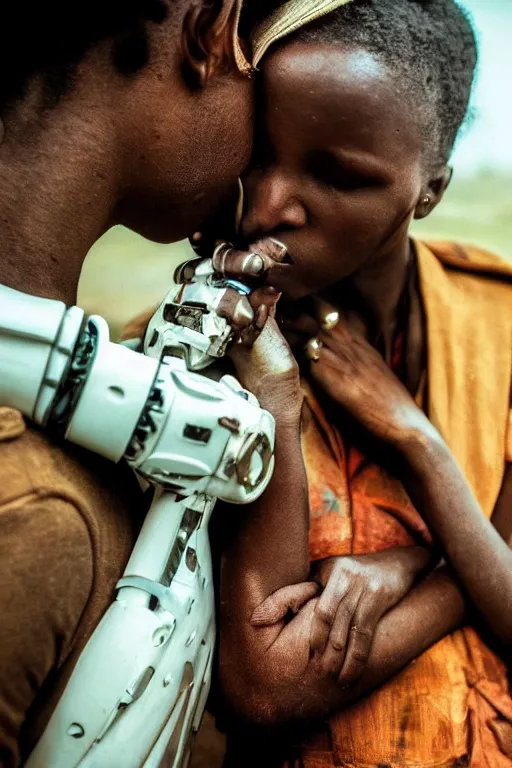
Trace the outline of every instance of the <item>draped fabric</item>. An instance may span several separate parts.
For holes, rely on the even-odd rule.
[[[446,244],[427,245],[416,242],[420,287],[427,323],[428,360],[422,406],[446,440],[469,481],[485,515],[490,519],[500,490],[511,440],[509,429],[512,361],[512,266],[483,251]],[[504,768],[512,765],[512,705],[506,668],[472,628],[466,627],[443,639],[382,688],[331,719],[325,732],[320,732],[300,749],[303,768],[326,766],[386,767],[469,766],[476,768]],[[310,387],[305,383],[307,408],[303,428],[303,447],[310,489],[310,554],[312,562],[330,556],[378,552],[398,546],[432,545],[432,537],[401,483],[348,444],[336,427],[329,423]]]

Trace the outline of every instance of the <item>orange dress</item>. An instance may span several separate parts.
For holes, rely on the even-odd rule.
[[[300,762],[290,761],[286,765],[313,768],[340,766],[347,768],[439,768],[446,766],[471,766],[475,768],[504,768],[512,766],[512,700],[505,666],[471,627],[465,627],[443,639],[377,691],[331,718],[325,730],[300,747]],[[420,288],[427,318],[428,358],[426,410],[450,446],[472,486],[486,516],[491,517],[504,475],[507,453],[507,429],[509,420],[512,362],[512,267],[488,253],[449,245],[427,246],[417,243]],[[302,441],[310,489],[310,553],[312,562],[330,556],[378,552],[398,546],[432,545],[432,536],[401,483],[346,444],[337,429],[328,423],[310,389],[306,388],[307,409]]]

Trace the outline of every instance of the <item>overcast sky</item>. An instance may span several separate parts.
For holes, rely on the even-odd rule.
[[[474,119],[466,128],[459,140],[453,161],[458,173],[471,173],[482,168],[489,167],[512,172],[512,0],[463,0],[462,4],[466,6],[472,14],[479,34],[480,52],[480,62],[478,79],[473,98]]]

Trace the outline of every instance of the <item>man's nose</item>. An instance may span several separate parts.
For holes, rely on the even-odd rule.
[[[246,198],[245,213],[242,225],[242,234],[246,240],[251,241],[260,236],[272,233],[278,233],[303,227],[307,222],[307,213],[298,191],[293,181],[273,174],[258,172],[249,176],[244,182],[244,189]]]

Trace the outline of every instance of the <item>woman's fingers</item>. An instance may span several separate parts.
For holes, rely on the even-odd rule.
[[[333,572],[316,606],[311,631],[310,644],[312,653],[321,654],[325,651],[332,627],[334,623],[341,601],[346,597],[347,593],[350,589],[350,581],[347,575],[343,572]]]
[[[223,242],[216,246],[211,260],[200,258],[191,259],[178,267],[175,273],[175,282],[180,284],[192,281],[199,266],[210,262],[211,267],[219,277],[238,280],[245,283],[249,283],[262,280],[267,272],[277,263],[283,262],[287,256],[287,250],[285,246],[274,238],[266,238],[257,241],[246,250],[237,249],[229,243]]]
[[[271,595],[259,606],[255,610],[251,618],[251,625],[257,627],[261,627],[270,626],[282,622],[290,612],[296,614],[300,611],[303,606],[318,595],[319,591],[319,586],[314,582],[307,582],[299,584],[293,585],[282,588]]]
[[[259,309],[262,305],[266,306],[269,310],[269,314],[274,315],[276,306],[280,298],[280,293],[274,288],[270,286],[262,286],[255,289],[248,297],[250,304],[255,311]]]
[[[220,300],[216,308],[217,315],[225,319],[237,334],[244,332],[253,325],[255,318],[255,313],[248,298],[240,294],[232,288],[228,288]]]
[[[346,596],[339,604],[322,658],[322,667],[326,673],[338,679],[345,662],[349,643],[349,633],[354,621],[354,616],[356,612],[360,594],[358,590],[352,588]]]
[[[274,263],[269,256],[251,251],[239,251],[227,243],[222,243],[215,250],[211,259],[196,258],[179,265],[174,274],[174,281],[178,284],[188,283],[192,282],[199,267],[207,264],[220,277],[235,279],[245,282],[249,282],[264,276],[265,272],[269,270]]]
[[[249,297],[243,296],[233,289],[227,289],[216,309],[217,314],[228,322],[235,333],[235,341],[248,347],[253,346],[266,325],[268,319],[274,315],[276,303],[280,295],[273,289],[262,288]]]
[[[264,327],[267,319],[275,314],[275,308],[280,296],[277,290],[270,286],[260,285],[248,295],[244,295],[232,287],[226,288],[217,303],[215,309],[218,315],[226,320],[235,333],[236,340],[250,346],[254,343]],[[255,254],[242,253],[229,248],[224,258],[218,248],[213,262],[202,259],[195,259],[183,264],[175,271],[175,282],[182,284],[193,282],[196,274],[211,274],[212,266],[219,271],[223,270],[226,277],[230,274],[239,278],[243,277],[242,270],[252,271],[248,257],[252,258]]]
[[[377,625],[382,615],[382,611],[373,600],[363,596],[358,605],[348,632],[348,644],[344,661],[339,677],[340,684],[348,686],[353,685],[361,676],[368,662]]]
[[[251,244],[250,249],[263,256],[266,260],[270,259],[273,265],[282,263],[288,258],[288,251],[285,245],[280,241],[275,238],[267,237],[258,240]]]
[[[253,280],[262,277],[270,268],[272,263],[269,258],[255,252],[240,251],[227,244],[222,244],[215,249],[212,260],[213,267],[216,273],[224,277],[242,280]]]

